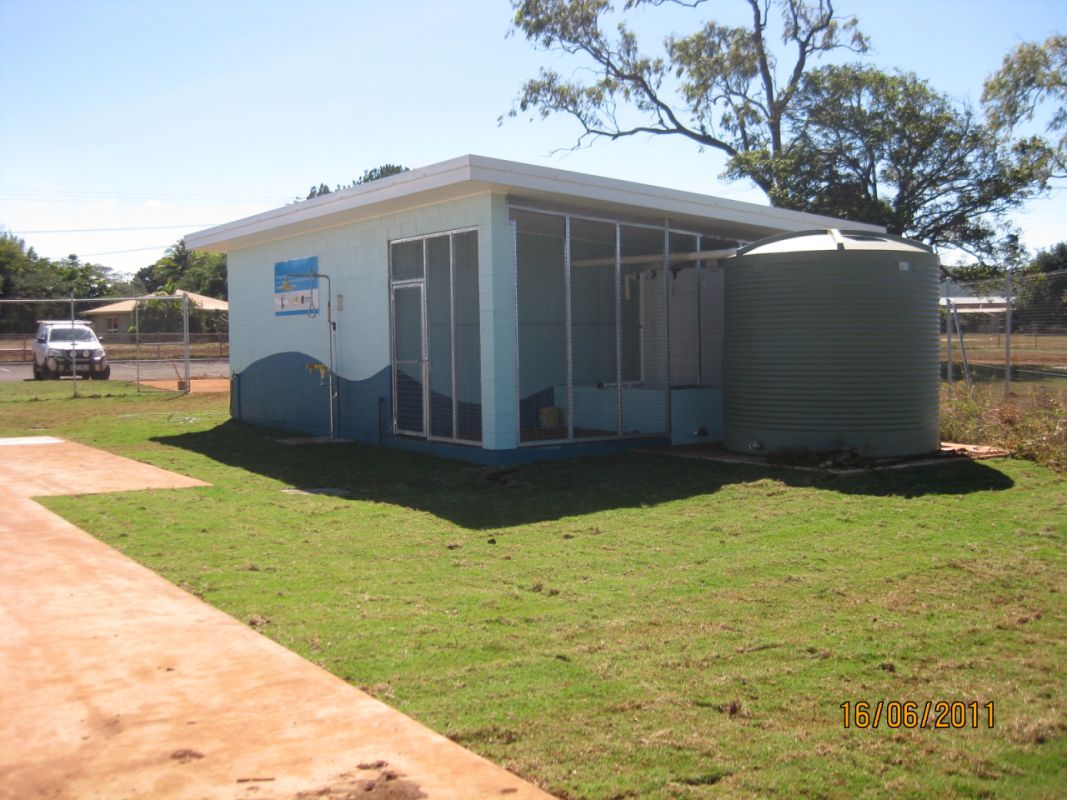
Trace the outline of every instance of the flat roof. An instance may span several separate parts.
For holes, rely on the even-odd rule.
[[[669,220],[672,227],[695,230],[728,238],[750,241],[779,233],[820,228],[843,228],[884,232],[883,227],[673,189],[474,155],[467,155],[286,206],[187,235],[184,240],[190,249],[225,253],[281,239],[473,195],[488,193],[506,194],[517,204],[564,208],[573,211],[616,215],[630,219]]]

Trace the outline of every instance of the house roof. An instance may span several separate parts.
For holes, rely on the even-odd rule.
[[[147,300],[158,299],[162,297],[175,296],[186,296],[199,308],[209,311],[228,311],[228,302],[185,290],[178,290],[172,295],[147,295],[140,299]],[[117,302],[83,312],[84,314],[97,316],[101,315],[121,313],[132,313],[137,301],[131,299]]]
[[[526,202],[640,218],[670,219],[671,225],[750,241],[783,232],[840,227],[884,233],[882,227],[684,191],[474,155],[467,155],[276,209],[187,235],[184,240],[190,249],[228,252],[280,239],[449,200],[489,192],[507,194],[517,203]]]
[[[958,313],[1004,313],[1007,309],[1007,298],[1002,296],[992,296],[978,297],[976,296],[957,296],[943,297],[939,299],[939,305],[947,307],[950,301]]]

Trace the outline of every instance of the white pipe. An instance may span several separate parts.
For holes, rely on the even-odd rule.
[[[686,263],[727,258],[734,255],[738,248],[726,248],[722,249],[693,252],[670,253],[669,264]],[[622,256],[619,260],[620,265],[643,264],[655,264],[662,261],[662,255],[658,254]],[[577,259],[572,262],[574,267],[593,266],[614,266],[616,262],[616,257],[598,257],[596,258]]]
[[[329,435],[331,439],[336,438],[334,403],[335,399],[334,378],[334,323],[332,319],[332,283],[329,275],[312,271],[309,276],[316,279],[323,278],[327,281],[327,312],[328,334],[328,403]]]

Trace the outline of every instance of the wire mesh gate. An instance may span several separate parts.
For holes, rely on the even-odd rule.
[[[482,417],[477,230],[470,229],[390,242],[390,259],[393,383],[393,433],[446,442],[476,444],[482,441]]]
[[[512,205],[509,215],[515,228],[519,445],[641,436],[663,436],[671,431],[671,390],[721,386],[722,307],[722,273],[717,259],[732,254],[739,242],[701,233],[674,229],[667,223],[657,226]]]

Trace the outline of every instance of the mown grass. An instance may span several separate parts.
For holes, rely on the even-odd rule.
[[[959,464],[841,478],[782,469],[702,463],[640,454],[525,467],[510,473],[357,445],[286,447],[267,432],[224,421],[225,400],[198,394],[25,400],[24,388],[1,388],[0,405],[0,434],[47,431],[211,481],[211,488],[44,500],[48,507],[295,651],[561,797],[1061,797],[1067,781],[1067,498],[1062,477],[1034,463],[1016,460]],[[878,699],[994,701],[997,721],[993,730],[844,730],[841,702]],[[346,489],[347,497],[285,494],[289,487]]]

